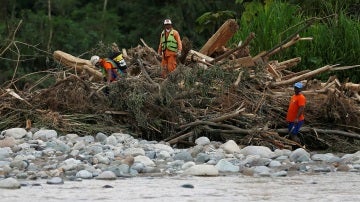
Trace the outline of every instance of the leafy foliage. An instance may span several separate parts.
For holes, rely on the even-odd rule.
[[[298,29],[302,22],[311,17],[331,17],[320,21],[300,35],[314,37],[314,42],[303,42],[280,55],[275,56],[280,60],[296,56],[303,56],[303,61],[298,68],[315,68],[321,65],[339,63],[345,65],[359,64],[356,53],[359,48],[359,5],[358,0],[339,1],[335,0],[304,1],[296,0],[281,1],[277,0],[235,0],[231,1],[213,0],[200,0],[196,1],[188,0],[177,1],[169,0],[125,0],[120,2],[112,0],[46,0],[19,1],[1,0],[0,26],[0,64],[2,71],[0,82],[8,80],[14,73],[14,69],[18,66],[17,76],[36,71],[57,68],[51,60],[53,50],[62,50],[76,56],[87,58],[96,53],[99,43],[108,44],[115,42],[122,48],[129,48],[137,46],[141,37],[156,50],[164,18],[171,18],[175,28],[179,31],[181,36],[189,38],[192,42],[194,50],[199,49],[227,18],[236,18],[241,26],[239,31],[229,45],[245,39],[250,32],[255,32],[257,38],[251,43],[252,53],[268,50]],[[340,76],[349,78],[357,82],[356,74],[355,70]],[[18,23],[22,22],[19,28],[15,33]],[[7,46],[15,40],[15,44]]]
[[[269,1],[265,4],[256,1],[245,4],[245,10],[240,21],[241,29],[230,42],[235,43],[245,39],[250,32],[256,33],[256,38],[251,44],[251,53],[255,55],[264,50],[269,50],[281,42],[289,36],[301,29],[310,17],[319,15],[318,20],[310,27],[299,33],[301,37],[313,37],[314,41],[303,41],[273,57],[272,59],[281,61],[301,56],[303,61],[297,66],[297,70],[310,69],[315,69],[329,64],[352,65],[356,65],[360,63],[355,51],[360,49],[359,40],[360,27],[359,18],[355,20],[345,12],[347,8],[343,4],[339,4],[332,2],[321,1],[323,6],[318,7],[312,12],[304,9],[308,7],[301,7],[297,4],[291,4],[279,1]],[[358,82],[360,81],[358,68],[337,73],[337,76],[341,79],[349,78],[352,82]],[[329,78],[327,74],[319,76],[323,79]],[[314,3],[319,1],[310,1]]]

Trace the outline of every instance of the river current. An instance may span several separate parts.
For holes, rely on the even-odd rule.
[[[297,174],[292,176],[282,177],[253,177],[242,175],[229,175],[214,177],[174,176],[119,178],[113,181],[95,180],[96,179],[77,181],[65,181],[64,184],[56,185],[47,184],[46,180],[26,181],[20,181],[23,185],[20,189],[12,190],[0,189],[0,201],[4,202],[57,201],[99,201],[103,202],[108,201],[183,201],[245,201],[314,201],[319,202],[324,201],[328,202],[335,201],[347,201],[351,202],[360,201],[360,172],[331,172],[329,173]]]

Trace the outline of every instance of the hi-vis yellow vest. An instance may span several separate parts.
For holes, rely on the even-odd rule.
[[[178,45],[176,40],[174,36],[174,30],[172,29],[169,34],[166,41],[165,37],[165,33],[164,30],[161,34],[161,41],[162,51],[166,51],[164,50],[167,49],[174,52],[177,52]]]

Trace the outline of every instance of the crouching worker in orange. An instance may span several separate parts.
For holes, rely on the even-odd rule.
[[[182,46],[182,44],[180,36],[178,32],[172,27],[172,23],[170,19],[165,19],[164,22],[164,29],[161,34],[160,39],[160,43],[158,49],[158,54],[162,56],[162,60],[161,64],[162,68],[162,78],[166,78],[168,74],[169,73],[175,70],[177,65],[176,59],[181,56]]]
[[[113,61],[107,58],[100,58],[100,57],[95,55],[91,57],[90,62],[95,66],[100,67],[104,77],[104,81],[106,81],[108,85],[109,84],[114,81],[120,78],[120,74],[116,65]]]

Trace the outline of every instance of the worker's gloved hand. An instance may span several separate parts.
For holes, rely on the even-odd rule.
[[[177,57],[181,57],[181,53],[182,55],[181,51],[178,51],[177,53]]]

